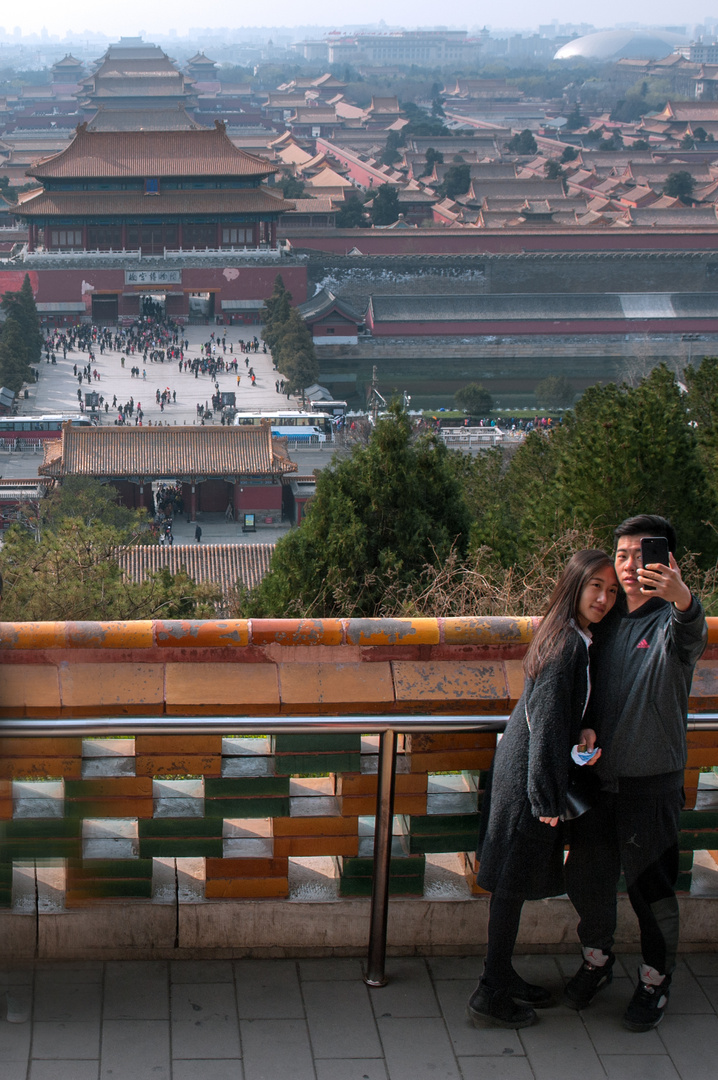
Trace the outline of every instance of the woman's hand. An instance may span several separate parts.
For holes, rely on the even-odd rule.
[[[543,816],[539,818],[540,822],[550,825],[552,827],[556,827],[559,821],[559,817],[547,817]]]
[[[579,748],[585,744],[586,750],[591,750],[596,747],[597,735],[593,729],[582,729],[579,736],[578,744]],[[602,752],[600,748],[596,748],[596,753],[586,764],[590,766],[595,765],[601,756]]]

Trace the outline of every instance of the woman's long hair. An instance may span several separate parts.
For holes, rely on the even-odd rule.
[[[578,606],[583,589],[593,576],[606,566],[613,566],[612,559],[604,552],[594,548],[575,553],[568,562],[552,594],[540,627],[532,640],[523,662],[524,672],[527,678],[535,679],[545,664],[561,652],[568,636],[572,633],[571,620],[578,622]]]

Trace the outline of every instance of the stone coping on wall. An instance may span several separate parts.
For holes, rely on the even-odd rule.
[[[523,684],[522,659],[537,622],[531,618],[481,617],[469,618],[88,622],[4,623],[0,625],[0,717],[38,717],[130,715],[207,715],[218,712],[239,716],[286,714],[412,713],[505,714],[517,702]],[[709,619],[709,648],[695,671],[690,704],[692,712],[718,710],[718,619]]]

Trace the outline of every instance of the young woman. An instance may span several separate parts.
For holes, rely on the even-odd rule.
[[[591,624],[599,623],[614,605],[619,586],[611,559],[602,551],[587,550],[576,553],[566,566],[524,660],[525,687],[498,746],[483,806],[479,845],[479,885],[491,892],[487,954],[483,976],[467,1007],[470,1018],[476,1023],[490,1022],[506,1027],[525,1027],[537,1021],[534,1008],[548,1005],[551,992],[524,982],[511,966],[523,902],[564,893],[563,871],[564,834],[560,824],[565,814],[572,746],[585,742],[582,722],[590,691],[588,656]],[[597,761],[600,749],[589,762]]]

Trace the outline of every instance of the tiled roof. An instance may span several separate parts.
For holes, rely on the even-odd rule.
[[[296,472],[297,466],[289,458],[281,439],[272,440],[270,425],[255,427],[118,427],[78,428],[69,423],[63,426],[62,441],[52,440],[45,443],[45,460],[39,472],[49,476],[84,475],[107,477],[186,477],[193,476],[220,477],[246,474],[267,476]]]
[[[187,190],[161,192],[157,195],[148,196],[141,192],[42,192],[25,199],[17,212],[19,216],[34,217],[48,215],[74,216],[87,214],[149,216],[168,215],[259,213],[283,213],[294,209],[294,203],[273,194],[264,187],[251,189],[237,189]]]
[[[454,321],[595,320],[620,320],[656,318],[666,319],[668,329],[670,319],[678,317],[711,318],[718,316],[718,294],[714,293],[552,294],[530,294],[436,295],[404,295],[370,296],[370,309],[375,323],[436,321],[450,323]]]
[[[312,299],[297,307],[305,321],[313,322],[335,310],[358,324],[363,322],[363,317],[349,304],[339,299],[328,289],[321,289]]]
[[[202,129],[203,125],[191,118],[183,105],[172,108],[134,109],[108,108],[102,105],[88,125],[88,130],[117,132],[126,131],[165,131]]]
[[[119,552],[118,560],[121,568],[128,577],[141,584],[150,575],[166,568],[174,575],[184,568],[190,578],[198,584],[212,583],[218,585],[223,595],[227,597],[239,581],[251,590],[256,587],[269,570],[272,555],[275,549],[275,544],[196,544],[180,545],[175,542],[172,546],[158,545],[138,545],[126,548]]]
[[[73,141],[60,153],[37,164],[31,173],[38,178],[110,178],[208,176],[265,176],[275,170],[265,159],[253,156],[233,145],[222,124],[218,123],[213,129],[162,132],[156,131],[112,132],[87,131],[87,125],[80,125]]]

